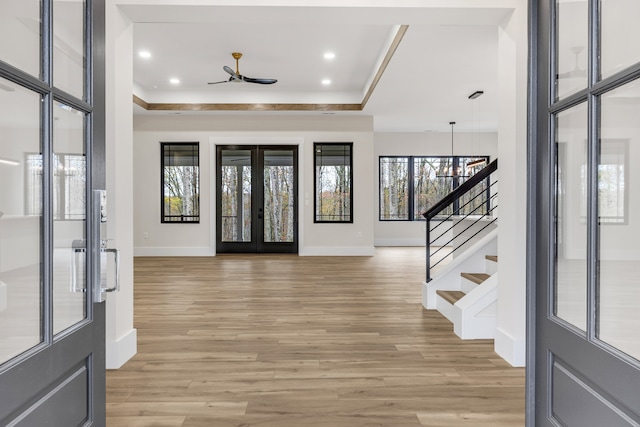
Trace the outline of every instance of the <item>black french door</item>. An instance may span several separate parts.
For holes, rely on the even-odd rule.
[[[282,145],[264,146],[227,145],[217,147],[216,173],[217,191],[216,252],[221,253],[298,253],[297,188],[297,146]]]

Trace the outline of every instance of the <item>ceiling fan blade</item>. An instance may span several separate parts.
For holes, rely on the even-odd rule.
[[[243,53],[235,52],[231,54],[236,61],[236,70],[234,71],[231,67],[223,66],[223,70],[231,76],[227,81],[211,82],[207,84],[216,84],[230,82],[244,82],[261,84],[266,85],[277,83],[277,79],[255,78],[248,77],[244,76],[239,73],[238,62],[241,57]]]
[[[227,83],[232,80],[223,80],[225,81],[212,82],[208,82],[209,85],[218,84],[225,83]]]
[[[244,76],[242,78],[245,82],[261,84],[273,84],[277,82],[277,79],[256,78],[252,78]]]

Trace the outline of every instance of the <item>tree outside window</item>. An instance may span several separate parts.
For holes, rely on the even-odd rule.
[[[199,205],[199,143],[195,142],[181,143],[174,143],[162,142],[161,147],[162,175],[162,210],[161,223],[198,223],[200,218]]]
[[[314,157],[315,209],[314,222],[349,223],[353,223],[353,205],[352,182],[353,178],[352,165],[352,143],[314,143]]]
[[[456,156],[452,157],[438,156],[380,156],[379,161],[379,178],[380,182],[379,197],[379,219],[385,221],[405,221],[424,220],[422,214],[433,206],[460,185],[488,164],[489,157],[485,156]],[[468,194],[459,199],[444,211],[443,215],[449,215],[455,212],[461,215],[485,215],[488,208],[488,182],[483,181]]]

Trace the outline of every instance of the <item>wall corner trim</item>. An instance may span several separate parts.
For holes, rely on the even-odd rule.
[[[137,353],[137,330],[134,328],[116,341],[106,340],[106,369],[118,369],[122,366]]]
[[[495,352],[513,366],[516,367],[524,367],[526,363],[526,342],[525,337],[514,338],[509,334],[499,327],[495,330],[494,348]]]

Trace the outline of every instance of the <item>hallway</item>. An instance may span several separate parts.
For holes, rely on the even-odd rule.
[[[107,372],[107,427],[316,426],[331,427],[388,426],[524,426],[524,368],[512,368],[494,352],[491,340],[461,341],[453,333],[451,324],[438,313],[421,308],[421,282],[424,277],[424,248],[376,248],[376,257],[300,257],[292,255],[223,255],[210,258],[135,258],[135,324],[138,334],[138,354],[119,370]]]

